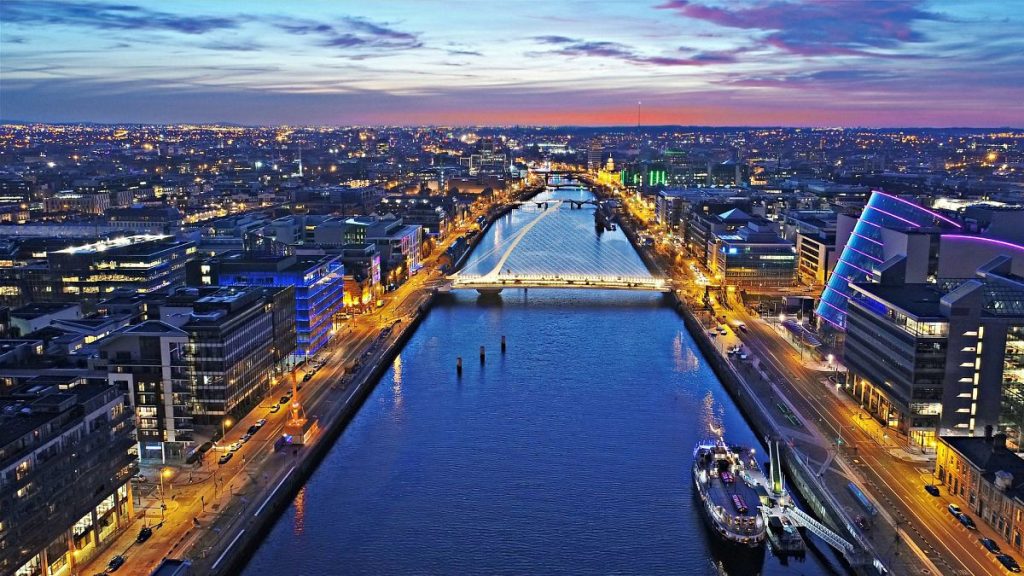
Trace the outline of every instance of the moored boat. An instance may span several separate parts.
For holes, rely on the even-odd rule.
[[[767,532],[764,519],[759,509],[762,503],[764,487],[754,482],[754,477],[763,477],[758,467],[754,450],[728,446],[722,439],[712,442],[700,443],[695,448],[692,468],[694,483],[706,519],[716,536],[726,543],[752,548],[763,547]]]

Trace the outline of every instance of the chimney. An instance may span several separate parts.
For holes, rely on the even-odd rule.
[[[1002,449],[1002,450],[1006,450],[1006,434],[1001,433],[995,434],[992,438],[992,450],[995,451]]]

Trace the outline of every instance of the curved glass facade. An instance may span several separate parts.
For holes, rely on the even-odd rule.
[[[914,203],[880,191],[874,191],[860,216],[823,292],[816,312],[817,316],[836,329],[845,330],[848,299],[850,295],[849,283],[866,282],[873,268],[885,260],[884,241],[881,229],[894,229],[901,230],[930,227],[938,223],[944,223],[960,228],[956,222]]]

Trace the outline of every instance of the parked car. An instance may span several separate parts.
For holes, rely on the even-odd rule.
[[[1006,554],[1000,554],[995,557],[1003,564],[1003,565],[1009,572],[1020,573],[1021,569],[1017,562],[1010,556]]]
[[[254,425],[257,429],[257,430],[261,428],[267,423],[267,419],[259,419]]]
[[[251,433],[246,433],[246,434],[242,436],[240,440],[243,444],[247,442],[252,438],[253,434]]]
[[[948,510],[953,516],[958,517],[962,514],[962,511],[958,505],[950,503],[947,508]]]
[[[280,405],[284,405],[288,403],[291,399],[291,395],[289,394],[290,395],[285,395],[280,398],[279,403]]]
[[[241,441],[236,441],[227,447],[228,452],[234,452],[238,450],[243,446],[243,442]]]
[[[260,428],[258,425],[254,424],[247,429],[247,434],[251,436],[252,435],[256,433]]]
[[[728,334],[728,330],[723,326],[720,326],[718,329],[718,333],[721,335],[726,335]]]
[[[303,380],[305,382],[306,382],[310,380],[313,377],[314,373],[315,372],[308,372],[304,375]]]
[[[740,323],[738,326],[739,330],[745,333],[748,331],[746,326],[745,323]]]
[[[137,536],[136,541],[138,543],[142,543],[149,539],[152,535],[153,531],[151,527],[146,526],[146,527],[141,528]]]
[[[977,530],[976,526],[972,518],[965,514],[961,513],[958,518],[961,523],[965,527],[970,530]]]
[[[124,564],[126,560],[124,556],[120,555],[114,555],[108,563],[106,571],[113,572],[120,568]]]
[[[279,411],[280,409],[280,405],[276,404],[270,408],[270,413],[275,413]]]
[[[219,458],[218,462],[222,465],[230,461],[233,455],[233,452],[226,452]]]
[[[924,487],[925,491],[931,495],[936,497],[940,496],[940,492],[938,487],[934,485],[930,484],[926,484]]]
[[[214,444],[210,441],[207,441],[202,444],[198,449],[199,452],[204,453],[208,452],[209,450],[213,448]]]
[[[998,544],[993,540],[989,538],[980,538],[979,541],[988,551],[994,554],[1000,554],[1001,550]]]

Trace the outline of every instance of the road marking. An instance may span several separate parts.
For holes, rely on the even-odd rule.
[[[237,541],[246,531],[245,529],[242,529],[229,544],[211,567],[212,570],[216,570],[218,566],[225,556],[230,550]]]
[[[264,508],[274,496],[278,490],[288,478],[296,467],[292,466],[281,480],[267,497],[264,501],[262,505],[256,510],[253,516],[257,518]]]

